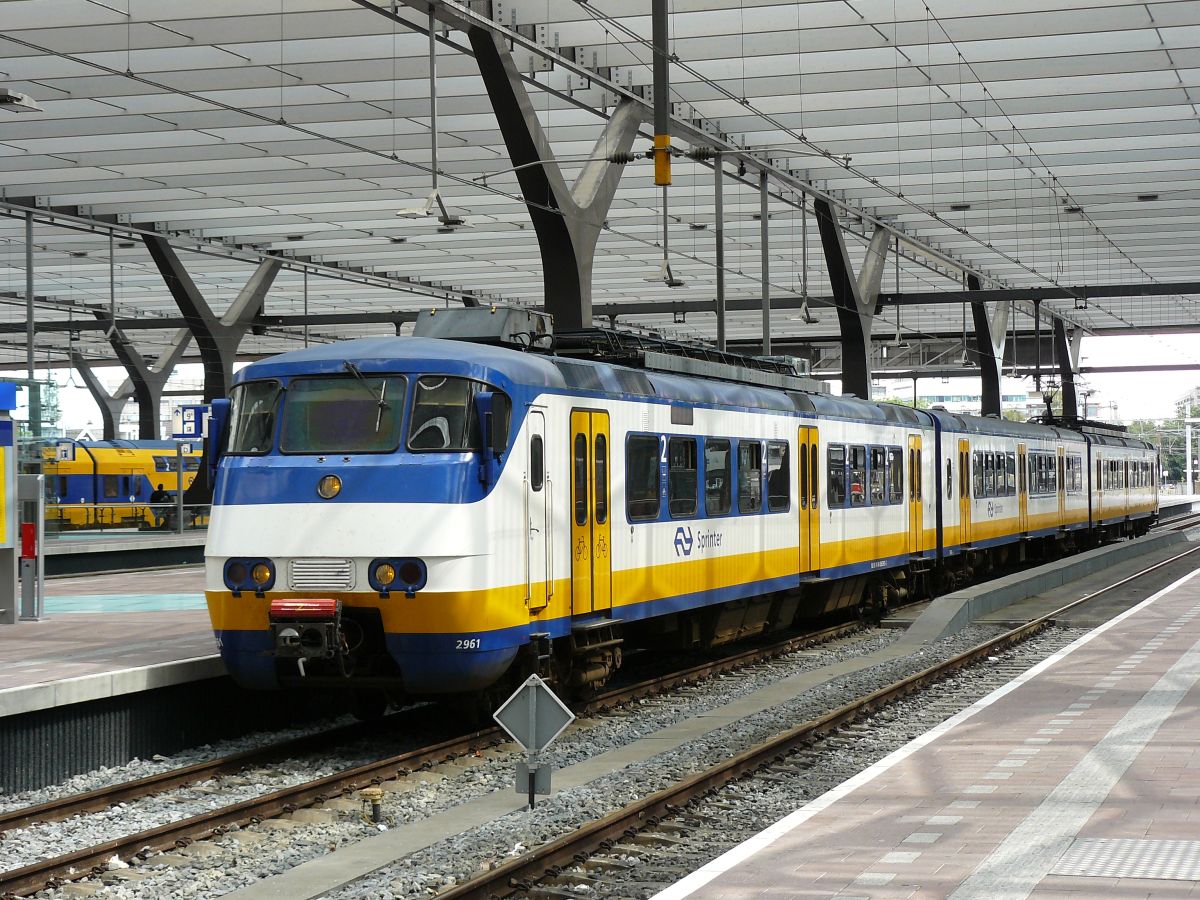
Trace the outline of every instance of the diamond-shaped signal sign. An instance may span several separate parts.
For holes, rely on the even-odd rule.
[[[571,712],[538,675],[531,675],[501,706],[494,714],[495,721],[527,752],[537,753],[549,746],[575,718]]]

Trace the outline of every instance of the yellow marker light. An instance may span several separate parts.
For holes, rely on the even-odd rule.
[[[264,563],[258,563],[253,568],[251,572],[251,576],[254,582],[260,586],[265,584],[271,579],[271,572],[269,567]]]
[[[396,570],[391,564],[383,563],[376,567],[374,573],[376,581],[381,585],[386,587],[394,582],[396,577]]]
[[[324,499],[330,499],[338,495],[340,492],[342,484],[341,479],[335,475],[327,475],[322,477],[318,483],[317,489],[318,495]]]

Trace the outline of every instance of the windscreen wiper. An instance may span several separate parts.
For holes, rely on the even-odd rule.
[[[378,408],[375,430],[378,434],[382,418],[383,410],[391,408],[385,399],[387,380],[381,378],[382,384],[378,394],[370,384],[368,380],[354,362],[348,360],[343,362],[343,368],[364,384],[365,387],[376,401]]]

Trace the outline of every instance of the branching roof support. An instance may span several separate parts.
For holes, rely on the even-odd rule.
[[[814,198],[813,205],[824,252],[840,329],[843,366],[842,379],[843,392],[865,399],[871,398],[871,333],[875,308],[879,295],[891,234],[881,227],[876,227],[860,273],[856,278],[849,260],[842,232],[832,206],[824,199]]]
[[[72,349],[69,354],[72,366],[80,373],[86,387],[98,406],[101,418],[104,440],[116,440],[118,435],[117,430],[121,414],[128,400],[128,396],[109,395],[95,374],[90,364],[78,350]]]
[[[971,307],[982,382],[981,415],[1000,417],[1002,413],[1001,404],[1001,377],[1010,306],[1006,304],[998,304],[991,312],[985,302],[972,302]],[[976,275],[968,274],[967,279],[969,292],[980,290],[980,282]]]
[[[199,348],[204,367],[204,401],[208,402],[227,395],[231,385],[233,365],[239,344],[255,319],[262,313],[265,297],[282,265],[280,260],[272,258],[262,260],[251,277],[222,317],[216,316],[166,239],[157,235],[143,234],[143,239]]]
[[[139,412],[139,440],[157,440],[161,438],[159,422],[161,398],[167,382],[174,367],[185,351],[191,339],[190,333],[185,328],[177,332],[170,346],[162,353],[154,367],[149,366],[131,341],[120,329],[113,327],[109,333],[109,340],[116,356],[128,374],[128,378],[113,396],[123,404],[131,394],[137,401]],[[111,322],[103,312],[97,310],[93,312],[100,321]]]
[[[1065,323],[1056,316],[1053,321],[1055,349],[1059,370],[1062,395],[1062,417],[1068,424],[1079,420],[1078,402],[1075,381],[1075,374],[1078,370],[1078,362],[1081,343],[1081,335],[1073,335],[1069,341],[1066,335]]]
[[[608,161],[609,156],[628,152],[642,122],[643,106],[629,99],[621,99],[573,186],[568,188],[512,56],[502,38],[493,31],[472,25],[467,33],[538,237],[544,278],[545,308],[559,329],[568,330],[592,326],[592,269],[597,241],[624,167]]]

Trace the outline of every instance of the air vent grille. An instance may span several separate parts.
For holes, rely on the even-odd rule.
[[[293,559],[289,564],[289,582],[292,590],[351,590],[354,586],[354,567],[349,559],[329,558]]]

